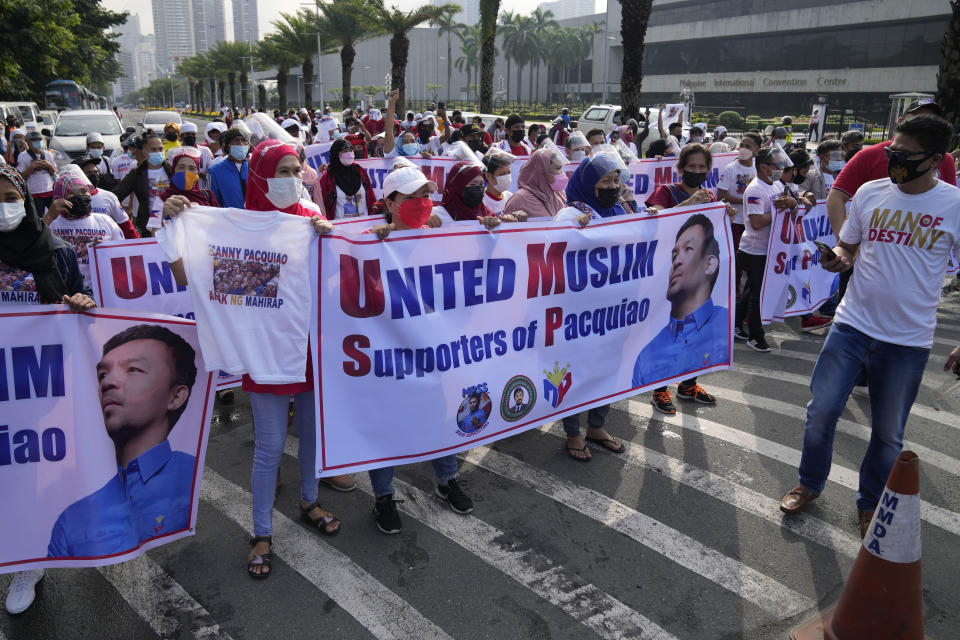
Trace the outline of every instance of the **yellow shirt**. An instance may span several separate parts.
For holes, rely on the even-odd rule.
[[[165,158],[170,149],[175,148],[180,146],[180,142],[178,141],[171,142],[165,139],[164,137],[163,142],[163,146]]]

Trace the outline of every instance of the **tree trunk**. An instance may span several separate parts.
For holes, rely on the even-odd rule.
[[[314,64],[313,66],[312,56],[308,56],[303,59],[302,70],[304,86],[304,96],[305,104],[299,106],[311,107],[312,103],[313,78]]]
[[[639,118],[642,92],[643,71],[642,67],[645,41],[653,0],[621,0],[621,41],[623,49],[623,56],[621,78],[621,102],[624,122],[630,118]],[[608,46],[605,39],[604,46]]]
[[[941,50],[940,64],[937,76],[937,101],[943,110],[947,121],[954,124],[960,121],[960,75],[960,2],[951,0],[950,4],[952,12],[952,16],[949,22]],[[954,149],[956,145],[956,134],[950,145],[950,149]]]
[[[350,108],[352,97],[351,93],[352,89],[351,85],[352,79],[352,67],[356,56],[356,52],[352,44],[341,48],[342,104],[344,109]]]
[[[278,72],[276,78],[278,93],[278,108],[281,113],[286,113],[287,107],[288,78],[289,72],[289,68],[282,67],[284,68],[278,68]]]
[[[219,99],[220,103],[219,107],[227,106],[227,90],[226,92],[227,82],[223,79],[218,80],[219,94]]]
[[[212,109],[210,109],[214,111],[218,109],[217,101],[217,83],[216,78],[210,78],[209,81],[211,96],[211,101]]]
[[[480,74],[480,99],[479,112],[484,113],[491,113],[493,108],[493,78],[495,62],[495,49],[496,23],[500,5],[500,0],[480,0],[480,17],[482,40]]]
[[[194,92],[197,97],[196,102],[199,108],[199,111],[202,113],[206,111],[204,107],[205,106],[204,89],[202,81],[198,81],[194,83]]]
[[[452,86],[452,34],[448,30],[447,37],[448,35],[447,50],[447,94],[446,101],[450,102],[453,90]],[[469,78],[468,80],[467,94],[469,97]]]
[[[511,58],[508,56],[506,56],[507,67],[506,76],[506,84],[505,103],[509,100],[510,92],[510,84],[511,62]]]
[[[241,102],[243,106],[250,106],[253,101],[250,100],[251,96],[248,92],[248,78],[246,73],[240,73],[239,79],[241,90]]]
[[[539,101],[540,93],[539,95],[540,85],[539,83],[540,79],[540,62],[538,59],[536,69],[536,82],[535,95],[536,99],[535,102],[539,105]]]
[[[399,91],[399,97],[396,106],[397,114],[405,114],[405,79],[409,48],[409,40],[405,33],[394,33],[391,38],[390,43],[391,81],[392,85],[392,89]]]
[[[228,80],[230,88],[231,103],[230,108],[236,108],[238,104],[236,97],[236,74],[232,72],[228,74]]]
[[[517,67],[517,87],[518,89],[517,100],[518,108],[522,103],[522,74],[523,66],[518,60]]]

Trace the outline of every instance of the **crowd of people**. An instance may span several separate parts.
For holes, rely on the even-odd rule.
[[[862,468],[857,502],[863,534],[900,446],[907,414],[914,399],[932,341],[936,306],[949,252],[960,240],[956,167],[948,149],[954,133],[934,101],[911,104],[891,141],[865,147],[859,131],[823,139],[812,149],[792,142],[787,122],[768,133],[749,131],[734,139],[724,127],[694,123],[685,133],[683,122],[651,122],[650,111],[609,131],[575,129],[566,108],[548,126],[529,124],[517,113],[490,123],[441,106],[434,111],[396,113],[397,92],[392,92],[384,110],[370,108],[364,113],[302,110],[235,118],[233,113],[206,125],[201,140],[197,125],[169,123],[161,130],[123,136],[123,154],[105,158],[100,134],[90,133],[85,155],[58,169],[39,135],[9,130],[7,164],[0,166],[0,268],[0,286],[36,289],[40,303],[65,303],[80,311],[93,306],[80,248],[63,240],[149,237],[169,219],[194,206],[234,207],[309,217],[316,233],[329,233],[332,220],[376,214],[386,219],[370,231],[382,240],[394,231],[438,227],[453,221],[476,221],[489,229],[536,218],[574,221],[580,227],[615,216],[657,216],[662,210],[719,201],[725,203],[735,243],[737,304],[733,336],[758,353],[770,352],[760,319],[759,302],[772,216],[780,209],[799,217],[824,198],[838,242],[833,255],[820,255],[824,268],[840,273],[843,284],[835,297],[801,323],[804,330],[831,328],[813,375],[798,483],[783,499],[781,510],[797,514],[823,490],[830,463],[833,431],[848,395],[856,385],[868,386],[874,432]],[[325,536],[341,531],[339,518],[319,504],[316,478],[313,379],[308,365],[305,383],[264,386],[245,376],[242,388],[250,394],[255,436],[252,479],[254,533],[246,569],[253,579],[271,576],[272,508],[290,410],[300,438],[300,508],[303,522]],[[941,215],[947,240],[924,251],[868,238],[869,214],[878,206]],[[278,274],[275,266],[219,258],[214,285],[221,294],[276,296]],[[591,460],[589,441],[618,454],[627,446],[606,429],[607,405],[586,411],[584,435],[579,414],[563,418],[567,454],[579,463]],[[677,183],[659,185],[645,201],[635,201],[628,165],[640,157],[675,158]],[[402,530],[390,466],[371,471],[376,526],[387,535]],[[475,506],[458,479],[455,455],[435,459],[436,495],[458,513],[470,513]],[[691,311],[674,306],[664,341],[685,342],[709,323],[707,304]],[[7,610],[14,613],[27,609],[43,571],[26,571],[11,581]],[[411,160],[437,156],[455,159],[437,204],[430,196],[438,189]],[[370,157],[393,158],[380,199],[357,160]],[[692,378],[677,385],[677,398],[713,406],[718,400]],[[733,151],[738,158],[723,170],[716,194],[704,186],[716,155]],[[305,147],[312,143],[330,143],[330,162],[318,172],[306,162]],[[677,413],[669,387],[655,388],[650,402],[667,416]],[[357,486],[347,474],[323,480],[331,488],[347,493]],[[510,168],[516,158],[524,158],[516,190],[511,192]],[[698,241],[690,249],[709,259],[707,242]],[[889,298],[891,280],[903,287],[895,300]],[[644,384],[643,363],[638,363],[635,384]],[[946,366],[953,367],[960,353],[955,349]],[[674,264],[685,258],[675,250]]]

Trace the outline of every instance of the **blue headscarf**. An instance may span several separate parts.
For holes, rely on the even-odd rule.
[[[574,206],[574,202],[580,202],[589,206],[603,218],[618,215],[625,215],[625,209],[618,203],[608,208],[602,208],[598,202],[595,193],[596,183],[611,171],[620,169],[619,165],[611,155],[602,153],[591,157],[584,158],[571,176],[566,189],[568,206]]]

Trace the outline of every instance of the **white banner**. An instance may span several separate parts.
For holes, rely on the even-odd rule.
[[[319,172],[327,165],[329,165],[330,160],[329,151],[332,146],[333,142],[325,142],[323,143],[317,143],[309,145],[305,148],[306,162],[313,168]]]
[[[839,286],[839,275],[825,270],[820,265],[820,252],[813,240],[818,240],[831,247],[835,246],[835,238],[828,216],[825,201],[820,201],[806,214],[802,205],[796,214],[779,210],[773,216],[760,302],[762,323],[768,324],[775,320],[782,321],[787,317],[810,314],[817,309],[831,297]]]
[[[36,568],[97,566],[125,561],[155,547],[193,534],[215,387],[212,374],[205,373],[194,321],[156,314],[100,309],[81,314],[55,307],[24,306],[0,313],[0,466],[0,512],[5,516],[0,532],[0,573]]]
[[[494,441],[553,420],[694,375],[731,367],[733,292],[732,236],[723,203],[668,210],[657,216],[620,216],[582,228],[554,222],[505,224],[489,233],[473,223],[456,223],[450,227],[392,233],[386,241],[338,231],[320,238],[320,286],[315,333],[324,339],[312,341],[318,410],[318,475],[332,475],[438,457]]]
[[[96,302],[101,307],[154,312],[194,320],[195,316],[192,301],[186,286],[180,287],[175,282],[169,265],[155,238],[144,238],[118,241],[105,241],[93,247],[91,253],[91,284]],[[240,386],[243,378],[220,371],[217,380],[217,389],[223,389]]]

